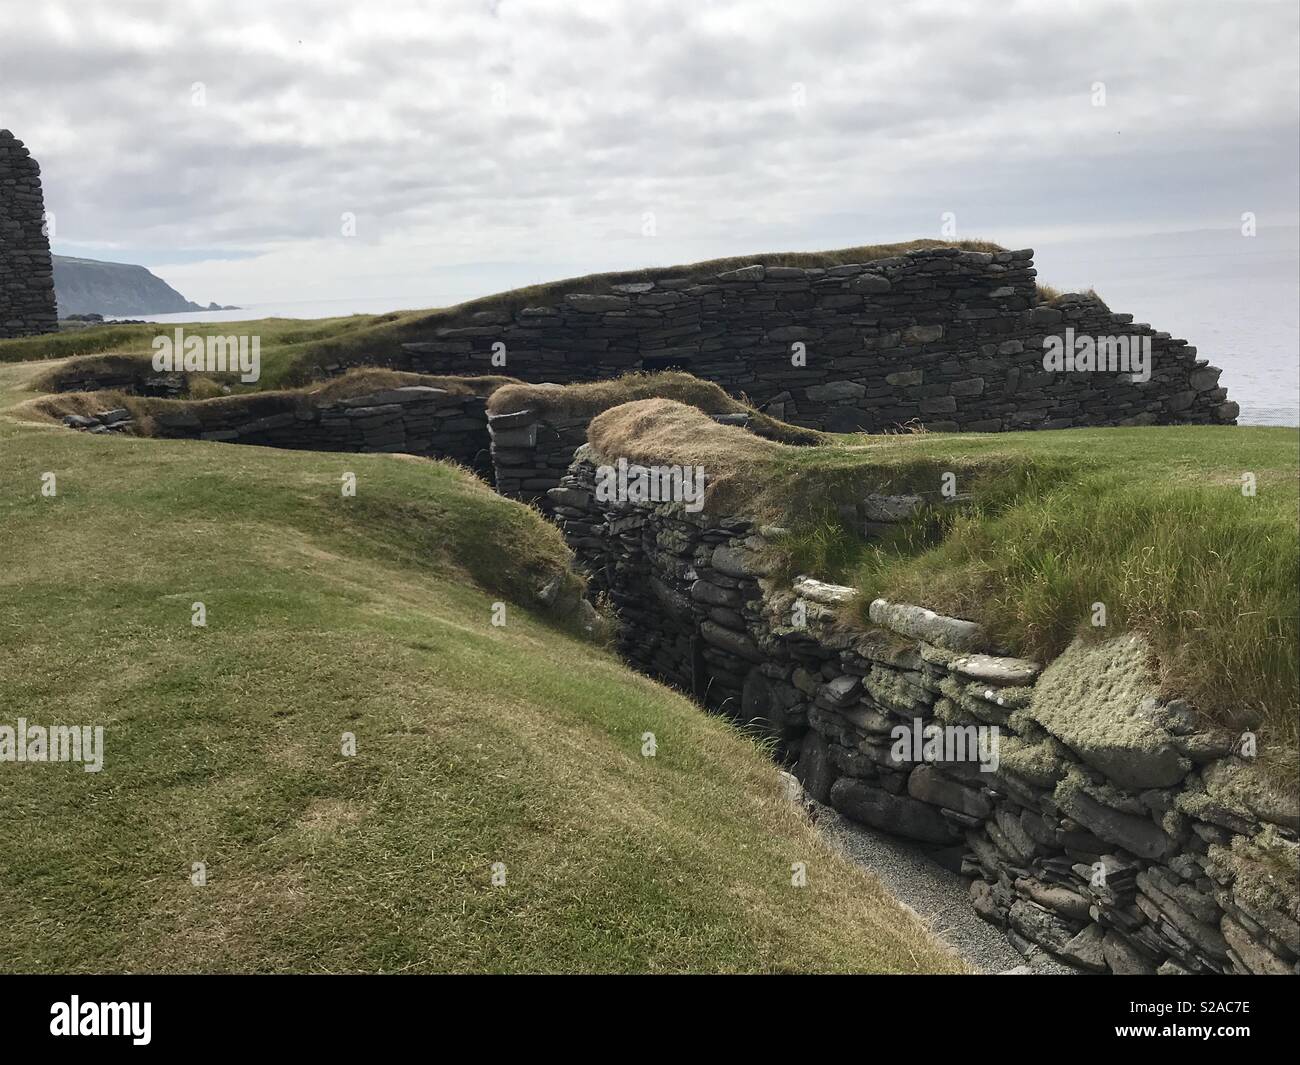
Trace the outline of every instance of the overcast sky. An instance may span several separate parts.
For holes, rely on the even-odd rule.
[[[133,3],[0,0],[0,124],[26,142],[41,163],[59,252],[148,264],[192,299],[238,302],[392,296],[396,305],[420,306],[559,275],[760,251],[823,248],[939,234],[944,212],[955,214],[957,233],[1024,247],[1077,236],[1236,228],[1247,210],[1265,227],[1297,224],[1300,10],[1296,0],[1058,0],[970,3],[911,0],[369,0],[141,0]]]

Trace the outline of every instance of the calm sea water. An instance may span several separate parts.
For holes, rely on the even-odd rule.
[[[1190,341],[1200,354],[1224,370],[1221,382],[1240,406],[1242,424],[1300,426],[1300,228],[1264,229],[1251,239],[1234,231],[1212,231],[1039,244],[1035,250],[1039,279],[1063,290],[1094,288],[1113,309],[1134,314],[1136,320]],[[142,316],[161,323],[236,321],[273,316],[312,319],[452,304],[519,283],[511,278],[477,293],[430,291],[416,298],[338,300],[246,305],[235,311]]]
[[[1264,229],[1250,239],[1235,231],[1210,231],[1037,246],[1035,262],[1041,280],[1063,290],[1093,287],[1114,311],[1133,313],[1136,319],[1195,344],[1198,354],[1224,370],[1220,382],[1241,408],[1241,424],[1300,426],[1300,228]]]

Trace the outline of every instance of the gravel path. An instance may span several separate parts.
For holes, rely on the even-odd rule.
[[[969,900],[968,881],[932,861],[906,842],[850,821],[828,806],[810,802],[818,827],[828,840],[852,861],[872,874],[903,904],[917,913],[941,940],[948,944],[969,964],[984,974],[1067,974],[1072,972],[1043,953],[1028,962],[996,927],[979,918]]]

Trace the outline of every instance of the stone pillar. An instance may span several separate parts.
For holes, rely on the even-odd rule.
[[[51,254],[44,223],[44,209],[39,166],[27,149],[10,131],[0,129],[0,338],[52,332],[58,329]]]

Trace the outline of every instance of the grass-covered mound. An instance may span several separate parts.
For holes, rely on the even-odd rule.
[[[726,723],[631,671],[542,612],[535,590],[567,572],[568,554],[556,529],[448,464],[384,455],[327,454],[124,437],[94,437],[7,416],[31,368],[0,367],[0,585],[1,723],[104,725],[104,770],[88,774],[75,764],[0,764],[0,968],[16,971],[540,971],[791,970],[954,971],[960,966],[872,881],[833,854],[780,794],[776,771],[764,752]],[[807,862],[808,887],[790,886],[794,861]],[[357,474],[356,498],[340,495],[343,472]],[[193,602],[205,603],[207,627],[191,626]],[[57,496],[41,496],[42,474],[56,475]],[[495,601],[506,602],[505,626],[491,624]],[[194,862],[206,863],[206,886],[193,886]],[[641,755],[644,732],[657,739],[655,757]],[[343,733],[356,735],[356,755],[342,753]],[[496,862],[504,863],[505,885],[491,885]]]
[[[784,543],[785,567],[858,585],[861,612],[877,595],[980,621],[1014,652],[1040,659],[1055,658],[1077,634],[1092,638],[1135,632],[1146,636],[1158,656],[1163,682],[1217,721],[1263,726],[1262,746],[1294,761],[1300,705],[1297,647],[1300,642],[1300,534],[1297,527],[1299,435],[1295,429],[1207,426],[1083,429],[1045,432],[839,436],[828,447],[794,448],[714,423],[691,408],[660,398],[615,407],[594,419],[588,437],[602,453],[641,461],[703,465],[715,511],[745,513],[792,530]],[[921,495],[925,504],[885,538],[866,540],[838,510],[871,494]],[[943,502],[944,475],[951,473],[959,502]],[[1093,627],[1094,603],[1105,604],[1106,626]],[[1245,473],[1254,475],[1255,495],[1242,494]]]
[[[683,372],[668,371],[656,373],[631,373],[612,380],[562,386],[513,383],[495,390],[487,403],[489,413],[505,413],[527,409],[538,411],[544,420],[567,419],[589,419],[613,407],[643,399],[667,399],[688,405],[708,414],[748,414],[748,431],[762,437],[793,445],[816,445],[830,440],[826,434],[780,421],[762,413],[732,397],[716,383],[705,381]]]
[[[609,293],[614,285],[668,278],[704,278],[752,264],[825,268],[886,258],[925,248],[951,246],[974,251],[1002,251],[1001,246],[982,240],[945,241],[924,239],[905,242],[861,246],[818,252],[778,252],[729,257],[688,264],[582,276],[514,289],[443,308],[310,320],[272,318],[239,322],[184,324],[186,336],[260,335],[262,377],[254,386],[240,385],[233,375],[223,381],[241,390],[296,387],[322,376],[326,367],[391,363],[401,358],[401,343],[428,338],[430,331],[476,313],[512,313],[528,306],[556,303],[569,293]],[[0,363],[99,355],[123,356],[137,366],[142,377],[150,374],[150,345],[157,334],[174,329],[176,324],[110,325],[36,337],[0,340]]]

